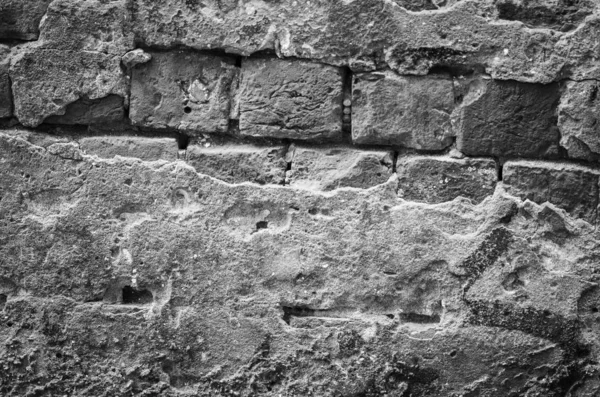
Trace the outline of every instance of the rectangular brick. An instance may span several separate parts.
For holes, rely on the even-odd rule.
[[[573,216],[583,219],[591,223],[596,222],[599,190],[598,185],[600,172],[583,166],[560,163],[517,160],[505,163],[503,170],[503,182],[508,192],[523,199],[528,199],[539,204],[549,202],[565,210]]]
[[[433,204],[451,201],[458,197],[465,197],[477,204],[487,197],[493,195],[497,181],[496,162],[491,159],[456,159],[445,156],[411,156],[398,159],[397,166],[399,189],[399,196],[405,200],[429,203]]]
[[[468,155],[474,155],[508,157],[546,157],[554,155],[557,151],[559,136],[555,112],[559,97],[558,84],[532,84],[509,81],[499,81],[488,79],[475,79],[465,83],[466,94],[457,116],[457,146],[460,151]]]
[[[322,64],[298,60],[264,59],[251,59],[243,61],[240,87],[240,131],[242,135],[261,137],[286,138],[304,140],[340,139],[342,131],[343,73],[339,68]]]
[[[228,131],[232,84],[236,78],[238,71],[232,58],[209,55],[188,51],[173,51],[171,52],[148,52],[153,58],[147,63],[137,65],[133,70],[132,77],[130,115],[131,120],[135,125],[160,129],[176,129],[192,133],[224,133]]]
[[[265,147],[250,145],[230,145],[205,147],[201,145],[191,145],[187,147],[186,162],[195,168],[197,172],[231,183],[251,182],[261,184],[283,184],[285,179],[285,172],[287,164],[284,158],[285,146],[271,146]]]
[[[393,153],[389,151],[361,150],[345,147],[307,147],[292,145],[286,159],[291,162],[291,169],[287,174],[287,181],[290,186],[325,191],[343,187],[368,188],[387,182],[393,171]]]
[[[388,144],[424,150],[441,150],[452,144],[454,135],[450,121],[450,116],[454,106],[453,84],[450,76],[442,75],[422,77],[408,76],[401,76],[389,71],[374,73],[362,73],[353,77],[352,108],[352,138],[355,143],[364,144]]]

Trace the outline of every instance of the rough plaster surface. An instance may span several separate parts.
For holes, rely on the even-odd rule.
[[[599,98],[600,8],[593,0],[217,0],[0,0],[0,396],[222,396],[320,396],[341,397],[410,396],[587,396],[600,396],[600,235],[597,227],[600,190]]]

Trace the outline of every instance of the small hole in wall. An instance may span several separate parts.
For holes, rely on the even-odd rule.
[[[124,286],[122,292],[122,300],[123,304],[147,304],[153,302],[153,296],[151,292],[147,290],[139,290],[134,288],[130,286]]]
[[[191,113],[192,110],[191,107],[187,106],[184,107],[184,112],[187,114]]]
[[[0,310],[3,310],[5,305],[7,301],[7,295],[3,294],[0,294]]]
[[[454,349],[453,351],[452,351],[448,354],[452,357],[455,357],[457,353]]]
[[[598,307],[592,307],[591,310],[594,313],[598,313],[599,311]],[[1,296],[0,298],[0,306],[1,304]]]
[[[395,315],[393,314],[385,314],[387,318],[388,317],[390,319],[394,319]]]
[[[256,230],[267,229],[268,227],[268,221],[260,221],[256,223]]]

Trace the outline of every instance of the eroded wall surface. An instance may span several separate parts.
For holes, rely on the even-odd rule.
[[[598,231],[600,136],[600,3],[589,0],[0,0],[0,396],[596,396],[600,394],[600,235]]]

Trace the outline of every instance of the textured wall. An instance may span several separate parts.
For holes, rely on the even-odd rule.
[[[600,174],[600,3],[589,0],[0,0],[0,396],[600,396],[600,233],[597,229]]]

